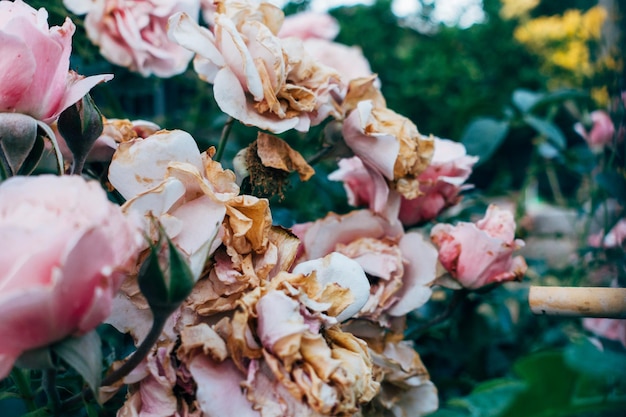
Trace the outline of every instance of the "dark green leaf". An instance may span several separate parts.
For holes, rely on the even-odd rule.
[[[539,102],[540,102],[544,95],[540,93],[536,93],[528,90],[522,89],[516,89],[513,93],[512,100],[516,107],[523,113],[527,113]]]
[[[97,332],[94,330],[82,336],[66,338],[61,342],[52,346],[53,353],[55,353],[82,376],[96,396],[101,381],[102,363],[101,341]]]
[[[542,135],[544,135],[552,145],[554,145],[557,149],[561,150],[565,149],[566,145],[566,140],[563,134],[559,128],[553,123],[547,120],[545,120],[529,114],[528,114],[523,117],[524,121]]]
[[[499,416],[526,387],[524,383],[518,380],[508,379],[497,379],[483,383],[476,387],[469,396],[463,398],[451,400],[449,404],[453,406],[461,407],[469,411],[470,415],[474,417],[494,417]]]
[[[508,132],[509,126],[508,122],[498,120],[490,118],[481,118],[472,122],[466,129],[462,136],[461,141],[466,148],[469,155],[479,156],[478,166],[488,160],[502,143]]]
[[[599,187],[603,189],[611,196],[617,199],[619,203],[626,204],[626,180],[623,176],[616,172],[602,172],[595,176],[595,181]]]
[[[577,371],[588,375],[599,380],[609,381],[616,383],[626,384],[626,353],[620,353],[608,350],[601,351],[594,345],[590,342],[585,340],[584,342],[570,345],[565,351],[565,360],[568,366]],[[617,372],[617,370],[624,370],[624,372]]]
[[[556,158],[559,154],[560,153],[558,149],[554,147],[551,143],[546,142],[542,142],[538,145],[537,150],[542,157],[546,159],[551,159]]]

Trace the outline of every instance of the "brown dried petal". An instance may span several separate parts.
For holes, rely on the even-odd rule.
[[[257,140],[257,153],[264,166],[279,169],[288,172],[297,171],[301,181],[307,181],[315,172],[313,168],[308,164],[301,154],[293,149],[283,140],[275,136],[259,132]]]

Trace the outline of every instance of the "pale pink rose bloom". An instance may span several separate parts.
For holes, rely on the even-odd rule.
[[[416,232],[404,233],[398,222],[394,225],[368,210],[359,210],[343,216],[332,214],[315,222],[296,225],[291,229],[301,239],[303,248],[298,261],[321,257],[332,252],[338,252],[356,261],[372,279],[369,298],[356,317],[363,317],[386,323],[388,316],[401,316],[421,306],[429,299],[432,292],[430,286],[436,277],[437,251]]]
[[[214,15],[210,31],[201,27],[184,13],[175,14],[170,20],[169,37],[195,53],[194,67],[200,78],[212,84],[215,100],[222,111],[245,124],[278,133],[291,129],[306,131],[313,125],[319,124],[330,115],[338,112],[333,95],[339,91],[339,76],[334,70],[319,63],[306,53],[301,41],[295,38],[282,39],[276,36],[284,17],[283,12],[277,7],[265,2],[257,3],[222,2]]]
[[[308,12],[303,12],[287,16],[278,34],[280,38],[293,37],[303,40],[303,44],[308,53],[320,62],[336,70],[341,75],[342,81],[346,89],[350,80],[373,75],[368,61],[364,56],[361,49],[355,46],[349,46],[331,41],[338,35],[340,28],[338,22],[330,15],[326,13]]]
[[[318,39],[333,40],[338,34],[340,29],[339,24],[335,18],[326,13],[321,13],[308,11],[291,15],[286,17],[280,29],[278,36],[282,38],[289,37],[295,37],[304,40],[313,38]]]
[[[574,125],[574,129],[579,135],[583,137],[588,144],[593,149],[600,150],[606,145],[612,142],[615,131],[614,125],[608,113],[602,110],[592,111],[590,115],[591,120],[593,124],[590,131],[586,130],[582,123],[577,123]]]
[[[600,248],[601,247],[608,248],[619,247],[625,242],[626,238],[626,219],[621,219],[606,235],[602,232],[593,235],[588,237],[588,242],[591,246]]]
[[[0,112],[15,112],[29,115],[36,119],[49,123],[55,120],[62,111],[79,100],[97,84],[111,79],[113,75],[100,75],[85,78],[69,71],[72,36],[75,30],[74,24],[67,17],[62,27],[56,26],[49,28],[47,21],[48,13],[44,8],[36,10],[21,0],[14,1],[0,1],[0,45],[2,45],[2,58],[0,62]]]
[[[324,39],[316,39],[312,38],[303,41],[304,47],[310,55],[320,62],[334,69],[340,74],[343,84],[347,85],[351,80],[372,75],[372,71],[369,62],[359,46],[350,46],[335,42],[328,41]],[[376,84],[378,87],[380,83],[377,78]]]
[[[144,139],[140,138],[120,144],[112,159],[109,169],[109,181],[127,201],[123,206],[124,212],[135,212],[144,217],[144,230],[156,240],[157,232],[150,218],[154,216],[159,219],[168,235],[182,252],[189,257],[192,270],[197,278],[202,270],[208,255],[216,249],[221,242],[221,224],[226,214],[226,202],[238,194],[239,189],[235,183],[235,175],[231,171],[225,170],[206,153],[201,154],[194,139],[186,132],[178,130],[170,131],[163,130]]]
[[[134,269],[137,255],[143,239],[137,222],[124,216],[119,206],[109,202],[105,193],[97,182],[87,182],[79,176],[65,176],[61,177],[44,175],[35,177],[14,177],[0,184],[0,239],[3,243],[3,249],[0,253],[0,341],[0,379],[7,375],[16,359],[25,351],[45,346],[71,335],[80,335],[93,329],[110,314],[112,300],[127,273]]]
[[[184,12],[197,21],[200,9],[200,0],[180,0],[176,1],[166,0],[64,0],[64,5],[75,14],[87,14],[85,18],[85,26],[88,36],[92,42],[100,47],[100,53],[110,62],[137,72],[146,77],[153,74],[159,77],[167,78],[184,72],[193,57],[193,53],[167,38],[167,20],[173,13]]]
[[[463,184],[471,173],[473,164],[477,161],[477,157],[467,156],[463,145],[446,139],[435,138],[435,149],[431,163],[418,177],[419,189],[422,194],[415,198],[410,200],[402,195],[398,215],[401,222],[407,226],[433,219],[444,209],[458,203],[460,191],[469,187]],[[339,169],[331,173],[328,178],[335,181],[342,181],[348,197],[348,203],[354,206],[366,205],[371,209],[378,212],[388,212],[390,206],[389,202],[390,196],[394,194],[383,181],[374,181],[378,176],[364,165],[359,157],[339,160]]]
[[[473,165],[477,162],[478,157],[468,156],[465,147],[460,143],[445,139],[435,138],[435,148],[431,164],[418,177],[421,195],[414,199],[409,200],[403,197],[401,203],[399,217],[401,222],[406,226],[434,219],[446,208],[458,203],[460,199],[459,192],[470,187],[464,184],[471,173]]]
[[[494,205],[490,205],[484,218],[475,223],[461,222],[454,226],[450,224],[436,224],[431,231],[431,238],[439,250],[439,260],[445,269],[464,287],[470,289],[476,289],[492,283],[521,279],[527,268],[525,261],[521,256],[512,257],[513,251],[523,246],[524,242],[514,237],[515,231],[515,222],[512,212],[501,209]]]
[[[583,318],[583,327],[593,333],[604,338],[621,342],[626,348],[626,320],[622,319],[596,318]]]

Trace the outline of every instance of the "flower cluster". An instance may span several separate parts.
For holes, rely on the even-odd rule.
[[[171,76],[184,71],[191,58],[198,77],[210,84],[218,107],[235,121],[273,133],[260,132],[247,152],[259,160],[244,159],[240,172],[253,176],[260,168],[298,172],[304,181],[315,173],[302,156],[276,135],[289,130],[304,132],[323,123],[334,127],[350,154],[329,177],[343,182],[354,211],[294,225],[289,229],[274,224],[269,199],[242,192],[242,179],[221,164],[216,148],[201,149],[190,134],[181,130],[162,130],[151,122],[103,118],[80,99],[98,82],[111,78],[104,75],[81,79],[68,70],[73,23],[48,29],[45,9],[37,11],[20,1],[0,1],[0,32],[19,65],[11,64],[10,77],[0,77],[0,112],[25,114],[48,126],[44,134],[69,146],[58,153],[72,159],[77,138],[93,140],[91,153],[79,156],[108,166],[99,185],[88,171],[81,176],[16,176],[0,184],[0,236],[7,248],[0,256],[0,311],[5,312],[0,331],[0,377],[5,377],[21,356],[87,333],[103,321],[132,336],[138,353],[114,363],[98,394],[104,403],[124,388],[125,398],[118,415],[200,416],[287,416],[424,415],[438,409],[437,391],[412,342],[404,339],[407,315],[428,302],[443,268],[466,291],[523,277],[526,264],[512,253],[524,243],[516,238],[513,214],[492,205],[478,223],[436,224],[431,230],[404,228],[435,220],[444,210],[458,203],[477,158],[467,155],[462,144],[420,133],[412,121],[387,107],[377,78],[358,49],[331,43],[339,28],[329,16],[306,14],[286,19],[280,9],[268,3],[246,0],[184,1],[63,1],[70,10],[85,17],[86,32],[106,59],[144,75]],[[19,154],[7,145],[20,142],[16,132],[10,139],[0,136],[2,156],[11,163],[6,174],[19,174]],[[347,66],[346,56],[354,56],[354,66]],[[325,49],[332,44],[338,54]]]

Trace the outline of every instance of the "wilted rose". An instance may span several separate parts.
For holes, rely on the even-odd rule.
[[[398,223],[393,225],[384,219],[367,210],[358,210],[342,216],[331,214],[315,222],[295,225],[292,230],[302,240],[302,252],[299,261],[317,258],[333,252],[338,252],[356,261],[366,272],[370,280],[370,291],[369,298],[356,316],[372,320],[386,325],[390,317],[402,316],[426,303],[431,295],[430,285],[435,278],[437,253],[433,246],[417,232],[404,233]]]
[[[401,222],[405,225],[410,225],[434,219],[446,208],[458,203],[460,199],[459,193],[464,189],[472,186],[463,185],[472,172],[472,168],[479,157],[467,156],[465,147],[460,143],[445,139],[435,138],[435,150],[430,165],[418,176],[420,195],[414,199],[402,198],[399,216]]]
[[[432,157],[435,139],[420,134],[415,125],[410,120],[386,107],[386,103],[382,94],[375,86],[375,77],[357,79],[351,82],[343,106],[348,115],[343,124],[342,133],[347,146],[361,159],[375,186],[375,198],[371,206],[376,213],[390,212],[387,195],[390,190],[408,199],[416,198],[420,194],[418,177],[428,166]],[[391,221],[393,216],[387,216]]]
[[[122,214],[121,209],[109,201],[98,182],[87,182],[79,176],[58,177],[45,175],[36,177],[13,177],[0,185],[0,240],[4,243],[0,257],[0,316],[0,379],[7,375],[16,359],[25,351],[45,346],[58,341],[69,335],[79,335],[92,330],[110,314],[112,300],[124,278],[134,267],[142,237],[137,224]]]
[[[439,260],[445,269],[464,287],[470,289],[476,289],[492,283],[521,279],[527,268],[525,261],[521,256],[512,257],[513,251],[523,246],[524,242],[514,237],[515,231],[515,221],[511,212],[501,209],[494,205],[490,205],[484,218],[475,223],[461,222],[454,226],[449,224],[436,224],[431,231],[431,238],[439,250]]]
[[[334,70],[319,63],[307,54],[300,40],[295,38],[280,39],[277,34],[284,18],[282,10],[268,2],[254,3],[229,2],[217,2],[210,31],[197,25],[190,17],[183,13],[176,14],[170,18],[169,34],[172,39],[196,53],[194,67],[200,78],[212,84],[215,100],[222,111],[243,123],[278,133],[291,129],[306,131],[313,125],[319,124],[328,116],[338,112],[332,93],[339,90],[338,75]]]
[[[418,177],[420,195],[412,199],[401,197],[399,213],[399,218],[402,223],[407,226],[434,219],[442,210],[455,204],[461,199],[459,193],[464,189],[471,187],[463,184],[471,173],[473,164],[477,161],[477,157],[467,156],[463,145],[446,139],[434,138],[435,149],[431,163]],[[375,211],[379,207],[389,207],[389,198],[390,192],[383,182],[375,181],[376,175],[364,165],[361,159],[357,157],[339,160],[339,169],[331,173],[328,178],[335,181],[342,181],[348,197],[348,203],[354,206],[364,205]]]
[[[62,111],[79,100],[98,83],[111,79],[112,75],[100,75],[85,78],[69,70],[72,36],[75,30],[74,25],[68,17],[62,26],[49,27],[47,21],[48,14],[44,8],[36,10],[21,0],[14,1],[0,1],[0,42],[2,46],[2,60],[0,60],[0,112],[15,112],[29,115],[36,119],[49,123],[55,120]]]
[[[356,78],[371,76],[372,70],[360,47],[346,45],[333,41],[339,32],[339,23],[330,15],[326,13],[308,12],[302,12],[286,17],[284,22],[278,34],[280,38],[294,37],[302,40],[305,50],[318,61],[334,69],[340,74],[343,88],[347,88],[349,81]]]
[[[159,77],[169,77],[184,72],[192,58],[193,53],[168,39],[167,32],[167,20],[173,13],[184,12],[197,21],[200,9],[200,0],[182,0],[174,1],[152,0],[97,0],[93,1],[77,0],[64,0],[64,5],[75,14],[86,14],[85,23],[87,34],[92,42],[100,47],[100,53],[110,62],[137,72],[144,76],[155,75]]]
[[[159,219],[168,235],[176,245],[189,259],[194,276],[198,279],[208,255],[218,247],[222,240],[220,232],[222,222],[226,213],[226,202],[238,194],[239,189],[235,183],[235,176],[232,171],[224,170],[219,163],[212,160],[210,154],[200,152],[194,139],[186,132],[178,130],[170,131],[162,130],[144,139],[139,138],[120,144],[112,159],[109,169],[109,181],[127,201],[122,208],[127,212],[135,212],[144,217],[144,230],[156,240],[156,231],[151,220],[153,216]]]

